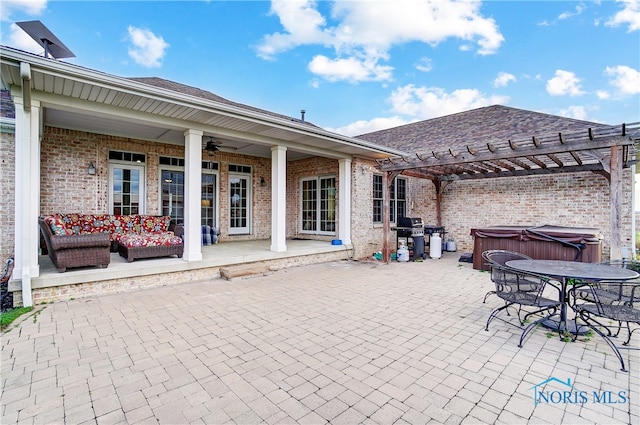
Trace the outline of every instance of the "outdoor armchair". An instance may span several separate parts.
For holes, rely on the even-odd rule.
[[[576,328],[578,319],[584,321],[587,326],[603,338],[612,349],[620,362],[622,371],[626,371],[624,361],[618,347],[610,338],[618,336],[622,324],[626,324],[629,338],[622,344],[628,347],[633,333],[638,327],[631,328],[631,324],[640,325],[640,280],[630,281],[611,281],[589,282],[577,284],[569,289],[569,299],[571,308],[576,312]],[[605,321],[614,321],[618,323],[618,330],[614,335],[608,326],[603,323]]]
[[[513,306],[518,306],[518,317],[520,326],[523,330],[518,346],[522,347],[524,341],[528,334],[539,324],[555,315],[561,304],[560,297],[561,288],[555,284],[547,277],[525,272],[517,271],[511,268],[498,265],[491,265],[492,278],[494,282],[496,295],[504,301],[505,305],[497,308],[492,311],[487,321],[485,330],[488,331],[490,323],[502,312]],[[554,298],[545,297],[545,290],[550,287],[559,294]],[[542,315],[538,319],[524,327],[528,317],[534,315]],[[519,317],[523,306],[527,313],[523,318]],[[499,318],[507,323],[513,323]]]
[[[505,250],[487,250],[482,253],[482,256],[485,263],[491,266],[496,265],[506,267],[506,262],[513,260],[529,260],[533,258],[518,252]],[[495,290],[486,292],[482,303],[486,303],[486,300],[489,295],[496,294]],[[493,271],[492,273],[492,281],[493,279]]]

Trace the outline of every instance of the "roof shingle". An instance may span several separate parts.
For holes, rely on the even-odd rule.
[[[511,139],[529,139],[533,136],[539,136],[545,134],[576,131],[605,126],[601,124],[498,105],[494,105],[463,112],[360,135],[357,138],[410,153],[438,150],[457,149],[489,143],[505,142]]]

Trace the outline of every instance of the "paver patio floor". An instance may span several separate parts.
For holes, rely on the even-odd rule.
[[[543,423],[640,423],[640,351],[622,350],[630,373],[621,372],[618,361],[604,341],[596,336],[567,344],[541,327],[518,349],[519,328],[494,320],[488,333],[483,329],[490,311],[501,303],[495,296],[482,303],[483,296],[492,286],[488,273],[473,270],[470,264],[457,262],[458,255],[449,254],[440,259],[416,263],[339,262],[284,269],[265,276],[229,282],[218,279],[48,304],[2,335],[2,366],[1,423],[108,424],[112,423],[209,424],[306,423],[310,424]],[[637,332],[631,344],[640,347]]]

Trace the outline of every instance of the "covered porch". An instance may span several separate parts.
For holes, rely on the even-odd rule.
[[[30,280],[34,304],[84,297],[90,291],[96,293],[113,293],[136,289],[146,288],[219,277],[221,269],[242,265],[256,265],[268,270],[276,270],[295,265],[304,265],[339,260],[351,259],[353,254],[353,245],[333,245],[328,241],[295,238],[287,240],[287,251],[277,252],[269,250],[271,240],[252,240],[220,243],[202,247],[202,261],[188,262],[174,256],[134,260],[131,264],[117,253],[111,253],[111,262],[107,268],[91,267],[72,269],[64,273],[58,272],[47,255],[39,255],[38,260],[41,275]],[[14,293],[15,300],[21,300],[21,281],[15,280],[10,283],[9,289]]]

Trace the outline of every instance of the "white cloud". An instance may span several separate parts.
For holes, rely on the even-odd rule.
[[[498,50],[504,39],[493,19],[483,17],[480,12],[481,3],[477,1],[427,0],[407,0],[400,2],[378,1],[338,1],[331,3],[331,19],[337,23],[331,26],[318,9],[315,1],[308,1],[272,0],[271,14],[279,16],[283,31],[266,35],[257,47],[257,54],[264,59],[274,59],[278,54],[302,45],[316,44],[334,49],[336,58],[324,60],[321,68],[325,75],[333,77],[343,74],[344,61],[356,57],[359,62],[368,64],[370,70],[381,66],[376,63],[388,59],[388,53],[392,46],[412,42],[422,42],[432,46],[451,38],[460,39],[465,49],[473,42],[479,55],[493,54]],[[328,70],[332,65],[340,69],[334,71]],[[369,74],[364,74],[365,78],[370,78]]]
[[[580,15],[583,12],[585,8],[584,6],[579,4],[575,6],[575,11],[569,12],[569,11],[561,13],[558,17],[559,20],[563,20],[571,18],[571,17]]]
[[[29,52],[40,54],[44,51],[43,47],[34,40],[19,27],[14,22],[9,25],[3,24],[0,36],[0,40],[6,40],[1,43]],[[47,5],[47,0],[2,0],[0,3],[0,21],[5,22],[10,22],[14,21],[12,15],[17,12],[32,15],[39,15],[43,13]],[[7,35],[4,31],[8,28],[9,32]]]
[[[422,120],[446,115],[490,105],[497,104],[504,104],[509,101],[509,97],[505,96],[487,96],[475,89],[460,89],[447,93],[444,89],[432,87],[417,87],[413,85],[408,85],[397,89],[391,94],[389,101],[392,105],[392,110],[396,113],[416,118]]]
[[[417,70],[424,72],[430,72],[433,68],[432,60],[430,58],[424,57],[422,57],[415,66]]]
[[[322,55],[318,55],[313,58],[308,67],[311,72],[329,81],[341,81],[343,80],[352,82],[365,81],[375,81],[390,80],[393,67],[379,65],[373,60],[367,59],[361,60],[354,57],[342,59],[330,59]]]
[[[631,32],[640,30],[640,0],[618,0],[616,1],[623,4],[623,8],[613,16],[606,21],[605,25],[608,26],[614,27],[622,25],[627,25],[627,31]]]
[[[629,95],[640,94],[640,71],[624,65],[609,67],[605,68],[605,75],[613,77],[610,83],[623,95]]]
[[[597,92],[596,90],[596,96],[599,98],[597,99],[604,100],[609,99],[611,96],[609,92],[602,90],[598,90]]]
[[[3,0],[0,4],[0,14],[1,20],[6,22],[13,21],[11,15],[15,12],[22,12],[31,15],[40,15],[46,8],[47,0]]]
[[[556,70],[555,77],[554,77],[547,81],[546,90],[552,96],[563,96],[561,95],[578,96],[584,94],[584,93],[581,89],[580,79],[573,72],[562,70]]]
[[[128,30],[129,39],[133,45],[129,47],[128,54],[137,63],[146,67],[160,67],[162,59],[166,53],[166,50],[169,46],[160,35],[159,37],[149,30],[130,26],[129,25]]]
[[[8,37],[9,41],[8,45],[9,45],[18,49],[37,54],[41,54],[44,52],[44,48],[16,24],[12,23],[9,28],[10,33]]]
[[[515,82],[517,81],[516,77],[512,74],[504,72],[500,72],[496,78],[493,82],[494,87],[503,87],[507,86],[510,82]]]
[[[338,128],[327,128],[327,130],[351,136],[358,135],[394,127],[418,121],[437,117],[495,104],[505,104],[509,102],[510,98],[506,96],[487,96],[474,89],[461,89],[448,93],[444,89],[431,87],[417,87],[412,84],[395,89],[387,100],[392,106],[391,111],[395,114],[390,117],[379,117],[368,120],[360,120]]]
[[[559,115],[570,118],[581,120],[587,120],[588,116],[586,109],[582,106],[570,106],[567,108],[559,111]]]
[[[360,120],[338,128],[326,128],[326,130],[331,131],[348,136],[355,136],[372,132],[404,125],[416,121],[414,120],[409,121],[397,116],[384,118],[375,118],[369,121],[364,120]]]
[[[326,23],[325,19],[315,8],[315,1],[309,0],[296,1],[282,0],[272,0],[271,5],[270,14],[278,16],[285,31],[284,33],[274,33],[265,36],[262,43],[257,48],[257,52],[260,57],[264,59],[273,59],[279,53],[294,48],[299,45],[310,44],[323,44],[331,38],[327,31],[322,29]]]

